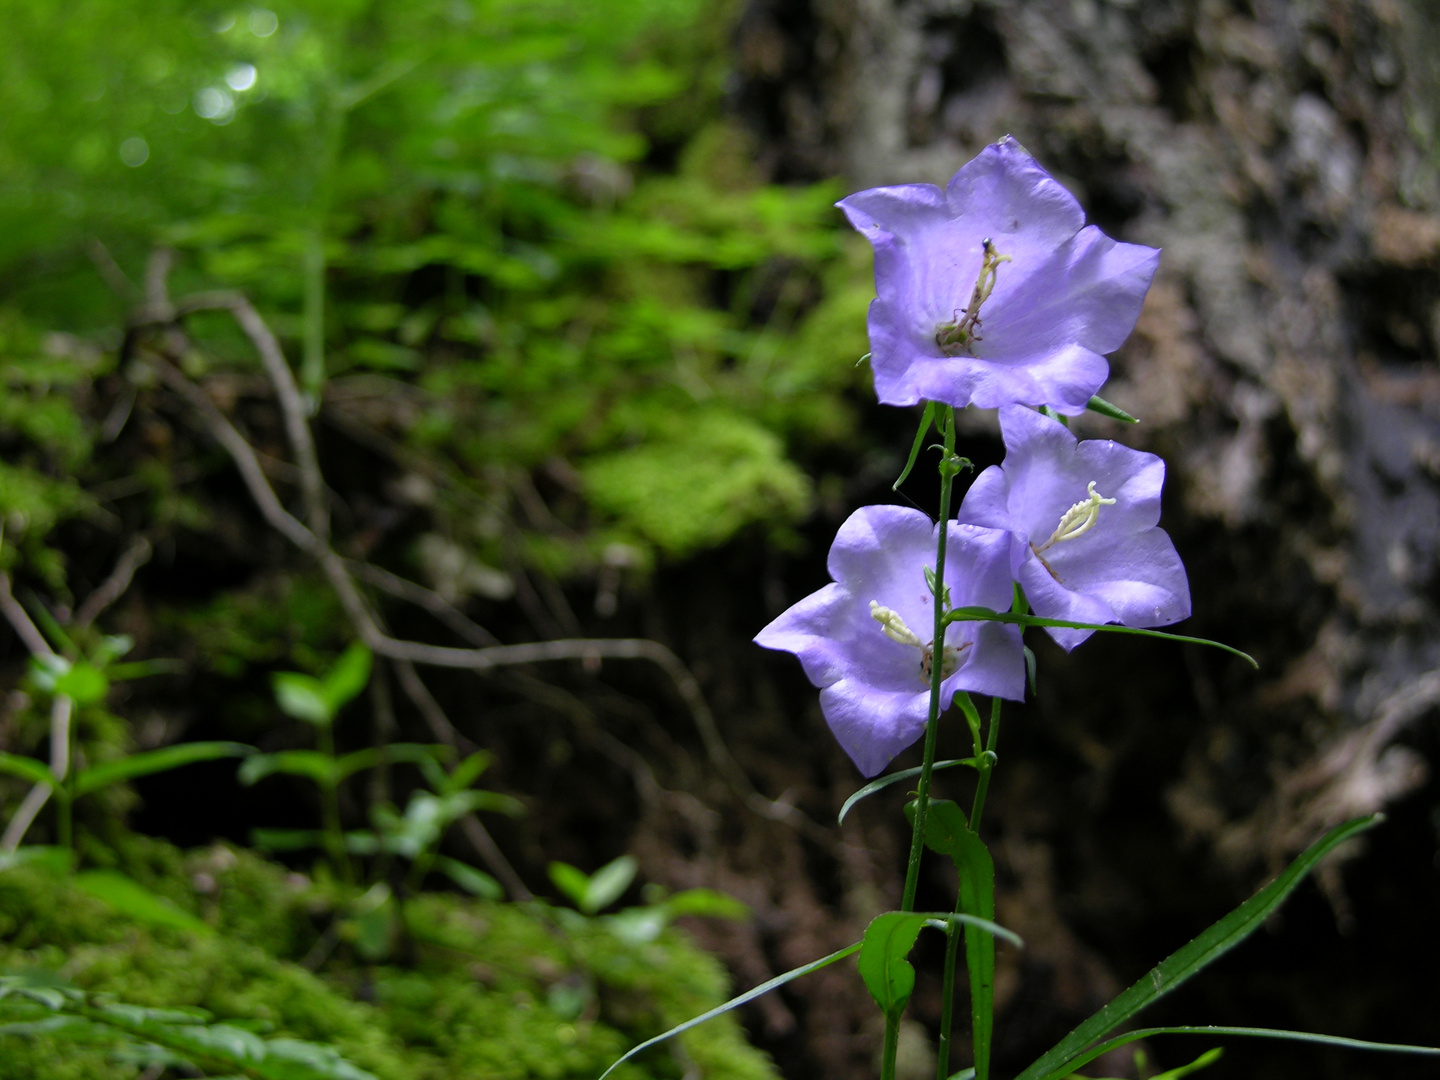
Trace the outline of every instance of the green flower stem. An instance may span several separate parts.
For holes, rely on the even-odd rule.
[[[936,754],[941,686],[943,679],[944,636],[947,624],[945,606],[945,566],[951,501],[955,477],[962,467],[955,455],[955,420],[953,407],[945,406],[943,410],[943,452],[939,467],[941,483],[936,561],[934,569],[934,609],[930,697],[921,773],[918,781],[911,845],[901,907],[902,911],[913,911],[924,846],[923,841],[931,777]],[[898,1042],[898,1016],[887,1017],[882,1058],[881,1080],[893,1080]]]

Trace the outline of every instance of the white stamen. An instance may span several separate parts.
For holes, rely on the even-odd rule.
[[[1048,540],[1034,550],[1037,555],[1060,542],[1077,538],[1090,530],[1097,523],[1101,506],[1116,504],[1116,499],[1100,496],[1095,489],[1096,483],[1092,480],[1087,487],[1087,498],[1076,503],[1063,514],[1057,527]]]
[[[915,647],[923,647],[923,642],[907,625],[899,613],[872,600],[870,604],[871,617],[881,624],[884,632],[890,639],[900,644]]]
[[[924,643],[908,626],[897,612],[873,600],[869,603],[871,616],[880,623],[886,636],[899,644],[920,649],[921,655],[919,671],[921,679],[928,682],[930,678],[933,664],[933,643]],[[971,645],[967,642],[957,646],[946,645],[942,651],[942,675],[947,678],[958,670],[961,653]]]

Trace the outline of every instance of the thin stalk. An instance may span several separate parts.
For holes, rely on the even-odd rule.
[[[934,609],[930,696],[921,772],[918,783],[910,851],[902,900],[902,910],[913,912],[924,845],[923,841],[931,777],[936,754],[941,687],[944,678],[945,594],[945,568],[950,510],[954,479],[961,468],[955,458],[955,420],[953,407],[944,406],[943,453],[939,467],[941,483],[936,561],[934,569]],[[898,1042],[898,1016],[887,1018],[882,1058],[881,1080],[893,1080]]]
[[[338,800],[338,783],[328,782],[323,784],[322,813],[326,845],[335,871],[346,884],[354,884],[353,868],[346,853]],[[334,738],[330,723],[319,725],[318,739],[322,751],[333,763],[336,759]]]

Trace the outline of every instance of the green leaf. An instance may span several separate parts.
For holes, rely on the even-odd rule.
[[[1320,1045],[1368,1051],[1410,1054],[1421,1056],[1440,1056],[1440,1048],[1405,1044],[1380,1043],[1344,1037],[1277,1029],[1219,1026],[1177,1026],[1140,1029],[1126,1033],[1090,1049],[1076,1060],[1074,1067],[1080,1067],[1114,1049],[1139,1040],[1167,1034],[1203,1035],[1209,1037],[1251,1037],[1303,1042]],[[1186,1067],[1186,1071],[1193,1071],[1198,1062]],[[1185,1075],[1179,1070],[1175,1070],[1173,1075]],[[1160,1080],[1170,1072],[1152,1080]],[[1209,1054],[1216,1055],[1218,1051],[1212,1050]]]
[[[1088,402],[1086,408],[1099,414],[1123,422],[1133,424],[1139,423],[1138,419],[1113,404],[1098,396],[1092,396]]]
[[[71,870],[75,861],[75,854],[70,848],[42,845],[30,845],[21,847],[12,852],[0,853],[0,872],[18,866],[37,866],[53,873],[64,874]]]
[[[493,761],[493,755],[485,751],[478,751],[471,754],[454,769],[445,780],[442,793],[458,792],[469,789]]]
[[[333,720],[335,711],[332,707],[322,682],[308,675],[292,672],[277,672],[272,675],[272,686],[278,705],[287,715],[320,726],[329,725]]]
[[[318,751],[302,750],[290,750],[269,754],[255,754],[243,762],[238,771],[238,777],[242,785],[249,786],[274,773],[304,776],[310,778],[323,787],[334,786],[337,782],[335,761],[327,755]]]
[[[44,784],[53,788],[57,785],[54,776],[44,764],[31,758],[0,752],[0,773],[6,773],[20,778],[34,784]]]
[[[1158,998],[1171,991],[1245,939],[1259,927],[1322,858],[1340,844],[1383,821],[1382,814],[1354,819],[1334,828],[1297,858],[1279,877],[1161,963],[1066,1036],[1061,1042],[1026,1069],[1016,1080],[1059,1080],[1090,1059],[1086,1054],[1086,1048]]]
[[[751,1001],[790,982],[854,954],[861,949],[862,943],[858,942],[818,960],[791,970],[751,989],[710,1010],[637,1045],[610,1065],[597,1080],[603,1080],[622,1064],[647,1049]]]
[[[334,767],[335,784],[341,782],[357,772],[378,766],[389,757],[384,748],[376,748],[372,747],[352,752],[341,756],[335,760]]]
[[[136,754],[82,771],[75,778],[74,795],[78,797],[116,783],[202,761],[255,754],[254,747],[232,742],[211,741],[181,744]]]
[[[338,713],[342,707],[363,691],[369,680],[373,663],[371,651],[363,643],[357,642],[347,648],[323,679],[323,693],[332,717]]]
[[[925,439],[934,421],[936,402],[926,400],[924,412],[905,466],[900,475],[892,486],[892,491],[897,491],[913,469],[917,461]]]
[[[185,930],[208,935],[213,933],[212,928],[206,923],[175,905],[172,901],[154,894],[124,874],[111,870],[92,870],[77,874],[72,880],[75,886],[110,905],[136,922]]]
[[[922,771],[922,767],[915,767],[882,776],[868,783],[847,798],[838,815],[838,823],[842,824],[851,809],[862,800],[897,783],[919,776]],[[941,760],[933,764],[932,771],[963,765],[973,768],[978,766],[975,758]]]
[[[745,904],[731,896],[712,889],[697,888],[683,891],[665,899],[662,905],[672,917],[687,915],[742,920],[750,918],[751,909]]]
[[[614,903],[629,887],[638,872],[638,863],[632,856],[623,855],[600,868],[589,878],[582,901],[578,905],[585,914],[594,914]]]
[[[570,864],[556,861],[549,864],[548,873],[551,880],[566,898],[583,910],[582,906],[590,883],[590,877]]]
[[[504,891],[499,882],[490,875],[467,864],[445,856],[439,856],[435,861],[435,868],[446,875],[456,884],[468,892],[485,899],[496,900],[503,899]]]
[[[55,681],[54,690],[55,694],[68,696],[79,706],[96,704],[104,700],[109,690],[109,679],[101,670],[88,662],[83,660],[75,663]]]
[[[927,918],[910,912],[888,912],[876,917],[866,929],[858,962],[859,972],[872,997],[888,1020],[898,1020],[913,992],[916,972],[907,958]]]
[[[913,990],[914,970],[905,958],[913,946],[920,929],[927,925],[943,928],[946,924],[974,927],[988,935],[1002,938],[1022,948],[1024,943],[1018,935],[988,919],[966,913],[948,912],[905,912],[893,911],[877,916],[866,930],[859,962],[860,973],[873,997],[888,1017],[898,1017]]]
[[[1024,626],[1055,627],[1070,628],[1144,636],[1214,647],[1243,659],[1258,671],[1259,665],[1249,654],[1228,645],[1211,640],[1147,629],[1124,626],[1116,624],[1097,624],[1047,618],[1013,612],[1000,613],[984,607],[974,606],[954,609],[946,615],[946,622],[969,621],[993,621]]]
[[[964,929],[967,968],[970,982],[974,1060],[977,1080],[988,1080],[993,1027],[994,1001],[995,938],[972,924]],[[989,921],[994,919],[994,865],[988,850],[976,833],[966,828],[961,833],[952,854],[959,876],[959,911]],[[927,813],[927,834],[930,819]]]

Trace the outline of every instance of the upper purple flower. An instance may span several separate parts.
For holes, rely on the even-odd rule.
[[[828,568],[835,581],[790,607],[756,636],[758,645],[796,653],[810,681],[821,689],[821,710],[839,743],[866,776],[878,774],[893,757],[920,737],[927,725],[935,609],[925,570],[934,566],[938,528],[920,511],[888,505],[859,508],[840,528],[828,556]],[[1023,696],[1025,675],[1019,628],[992,622],[961,622],[947,627],[942,655],[941,709],[947,709],[957,689],[1020,700]],[[996,609],[1008,608],[1012,593],[1009,540],[1004,532],[950,522],[944,579],[953,607],[980,605]]]
[[[1085,227],[1082,207],[1015,141],[1008,137],[987,147],[954,175],[944,191],[928,183],[875,188],[853,194],[837,204],[874,247],[877,297],[870,306],[868,323],[877,395],[882,403],[905,406],[929,399],[955,406],[1047,405],[1061,413],[1080,413],[1108,376],[1106,354],[1118,348],[1132,331],[1159,260],[1159,249],[1113,241],[1094,226]]]
[[[1158,524],[1165,467],[1161,458],[1106,440],[1078,441],[1063,424],[1029,409],[1012,405],[1000,411],[1000,425],[1007,453],[1002,465],[985,469],[966,493],[958,519],[1012,533],[1012,569],[1036,615],[1072,621],[1150,627],[1177,622],[1191,613],[1187,575],[1172,542]],[[1051,636],[1067,651],[1086,639],[1093,631],[1047,627]]]

